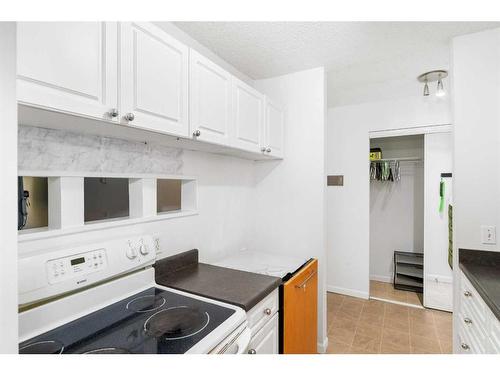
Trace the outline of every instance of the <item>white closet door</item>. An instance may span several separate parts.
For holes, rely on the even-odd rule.
[[[17,63],[18,81],[17,94],[19,102],[82,115],[109,119],[110,110],[117,107],[117,24],[113,22],[17,22]]]
[[[149,23],[138,23],[126,22],[121,24],[120,31],[120,79],[121,121],[131,125],[165,133],[182,136],[188,136],[188,47],[171,37],[162,30]],[[133,115],[133,120],[127,120],[128,113]]]
[[[233,88],[234,125],[234,131],[232,139],[232,146],[238,148],[253,152],[261,152],[261,145],[263,137],[264,111],[264,103],[265,97],[256,90],[245,83],[235,78]]]
[[[191,134],[198,132],[197,139],[217,144],[225,145],[229,145],[229,134],[231,123],[231,75],[227,72],[209,60],[193,50],[190,50],[190,128]]]
[[[265,141],[262,146],[266,148],[266,153],[278,157],[283,157],[284,151],[284,113],[283,109],[268,99],[267,98],[266,102]]]

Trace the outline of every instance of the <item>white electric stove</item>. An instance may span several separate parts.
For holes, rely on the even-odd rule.
[[[64,354],[69,353],[110,354],[143,353],[151,354],[212,353],[245,353],[250,339],[250,331],[247,327],[245,311],[238,307],[171,289],[155,284],[153,264],[156,256],[153,240],[149,235],[136,238],[111,240],[97,245],[88,245],[31,254],[22,257],[19,261],[19,300],[23,311],[19,315],[20,353]]]

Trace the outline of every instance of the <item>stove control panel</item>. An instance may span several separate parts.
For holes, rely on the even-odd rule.
[[[49,283],[52,284],[60,282],[74,277],[81,276],[96,272],[106,268],[107,264],[106,251],[105,249],[98,249],[54,260],[47,261],[47,272]]]
[[[144,234],[137,236],[129,236],[125,238],[116,238],[89,244],[88,243],[76,244],[70,247],[65,247],[54,250],[44,250],[23,254],[19,257],[18,264],[20,277],[18,281],[19,301],[21,305],[76,290],[114,278],[119,275],[146,268],[154,264],[156,257],[156,250],[154,240],[151,235]]]

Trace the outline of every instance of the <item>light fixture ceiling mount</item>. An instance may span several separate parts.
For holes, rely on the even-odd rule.
[[[437,81],[436,96],[440,97],[445,95],[445,92],[442,80],[448,76],[448,72],[445,70],[434,70],[422,74],[417,77],[417,80],[422,83],[424,83],[424,87],[423,96],[429,96],[429,90],[428,83],[431,82]]]

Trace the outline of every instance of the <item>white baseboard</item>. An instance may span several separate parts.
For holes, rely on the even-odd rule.
[[[393,279],[391,276],[379,275],[370,275],[370,280],[384,282],[388,283],[392,283]]]
[[[346,295],[359,298],[368,299],[369,299],[369,293],[367,292],[338,287],[327,285],[327,291],[330,292]]]
[[[326,353],[328,346],[328,337],[327,335],[322,343],[318,342],[317,345],[317,349],[318,353],[322,354]]]

